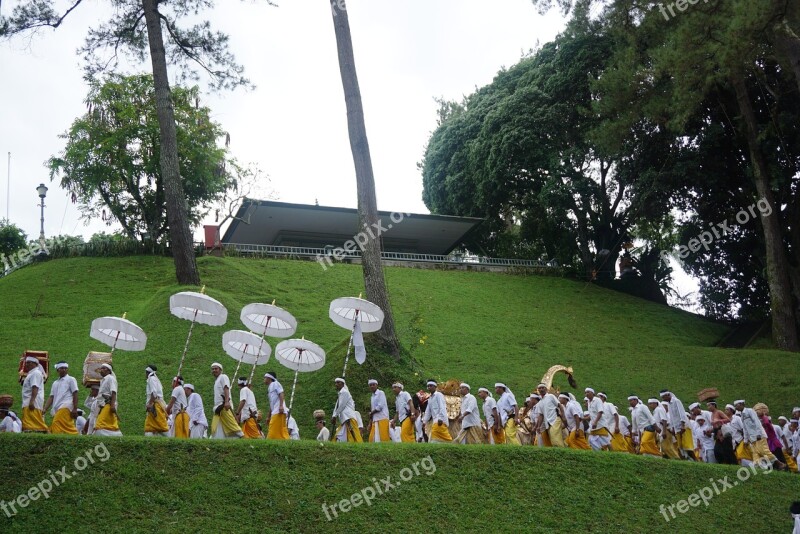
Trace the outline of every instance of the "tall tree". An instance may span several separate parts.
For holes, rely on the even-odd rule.
[[[89,30],[85,44],[80,50],[87,56],[87,76],[93,76],[115,65],[119,54],[126,54],[139,61],[144,61],[149,51],[156,95],[160,132],[162,174],[164,181],[165,204],[170,231],[170,241],[178,282],[182,284],[198,285],[200,281],[193,250],[191,231],[184,202],[184,186],[180,170],[174,113],[167,73],[167,58],[179,68],[183,77],[196,78],[197,74],[191,67],[198,66],[210,77],[213,88],[231,88],[250,83],[242,74],[243,70],[234,60],[227,47],[228,39],[226,35],[211,30],[210,23],[206,21],[186,29],[179,26],[177,20],[198,15],[202,10],[213,6],[214,0],[107,0],[115,11],[109,21]],[[44,27],[58,28],[84,0],[75,0],[61,15],[56,11],[53,0],[32,0],[15,7],[10,17],[0,17],[0,39],[31,32]],[[164,29],[168,38],[167,43],[162,39]],[[110,57],[103,56],[103,52],[110,52]]]
[[[363,108],[355,65],[354,55],[347,11],[343,0],[330,0],[337,46],[339,64],[346,104],[349,137],[356,175],[357,184],[359,227],[370,228],[377,227],[379,222],[375,189],[374,176],[364,118]],[[369,239],[362,249],[362,262],[365,287],[369,299],[383,310],[385,315],[383,326],[378,334],[386,349],[397,358],[400,354],[389,297],[381,262],[381,245],[378,239]]]
[[[169,227],[165,215],[165,191],[160,158],[161,153],[160,134],[152,75],[111,75],[103,80],[92,82],[86,102],[88,111],[77,119],[62,137],[66,139],[66,145],[62,153],[47,160],[51,178],[60,177],[61,187],[72,193],[84,217],[90,219],[110,212],[104,219],[109,222],[116,220],[130,239],[141,239],[146,233],[153,242],[161,242]],[[176,120],[179,158],[184,177],[187,220],[196,225],[212,204],[222,199],[228,189],[235,187],[238,166],[227,160],[226,148],[219,144],[226,135],[221,126],[210,118],[210,109],[199,105],[199,88],[172,88],[172,99],[177,112]]]

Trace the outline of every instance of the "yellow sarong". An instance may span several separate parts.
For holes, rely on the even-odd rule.
[[[189,438],[189,426],[190,420],[187,412],[183,411],[175,415],[173,423],[174,435],[177,438]]]
[[[612,434],[611,445],[611,450],[615,452],[629,452],[628,445],[626,441],[624,436],[619,432]]]
[[[416,442],[414,423],[410,417],[406,417],[403,421],[401,425],[401,442]]]
[[[444,423],[439,423],[437,422],[432,425],[430,436],[430,442],[452,442],[452,437],[449,431],[448,425]]]
[[[563,424],[561,419],[557,417],[552,425],[548,428],[547,432],[543,436],[547,436],[550,444],[546,446],[557,447],[566,447],[562,432],[563,428]]]
[[[94,428],[96,430],[104,430],[118,432],[119,430],[119,420],[117,414],[111,412],[111,405],[107,404],[101,408],[96,420]]]
[[[497,445],[505,444],[506,435],[502,427],[498,432],[493,425],[489,430],[489,443]]]
[[[763,438],[750,444],[750,448],[752,452],[753,462],[756,463],[762,463],[761,460],[763,459],[770,463],[770,464],[778,460],[777,459],[768,447],[766,438]]]
[[[360,443],[364,441],[359,430],[358,424],[355,419],[351,419],[342,425],[347,425],[346,438],[346,442],[356,442]],[[332,439],[337,439],[340,434],[342,430],[342,426],[338,426],[334,434]]]
[[[651,431],[644,431],[642,435],[639,452],[639,454],[645,454],[660,457],[663,455],[659,448],[656,441],[655,432]]]
[[[392,442],[389,433],[389,419],[385,419],[372,423],[368,439],[368,442],[374,442],[375,438],[376,426],[379,433],[380,442]]]
[[[71,411],[67,408],[61,408],[56,413],[50,427],[50,432],[54,434],[69,434],[76,435],[78,434],[74,419],[72,418]]]
[[[743,441],[738,444],[735,452],[737,460],[740,462],[744,460],[752,461],[753,459],[752,453],[749,447]]]
[[[42,432],[46,433],[50,431],[44,421],[43,412],[37,409],[31,409],[28,407],[24,407],[22,414],[22,428],[23,432]]]
[[[147,413],[144,424],[144,433],[167,433],[169,430],[166,412],[165,408],[158,401],[154,405],[155,413],[155,417],[152,412],[148,410]]]
[[[691,429],[687,428],[678,437],[679,442],[678,445],[680,449],[688,451],[695,451],[695,443]]]
[[[258,439],[262,437],[259,429],[255,419],[251,417],[241,426],[244,438],[253,439]]]
[[[672,459],[679,459],[681,458],[676,441],[674,441],[674,434],[668,430],[666,438],[662,439],[661,444],[661,451],[667,458]]]
[[[573,449],[582,450],[591,450],[591,447],[587,441],[585,432],[581,431],[579,436],[577,430],[570,432],[566,442],[568,447]]]
[[[212,420],[211,429],[211,435],[216,436],[218,426],[221,424],[223,433],[227,437],[234,436],[242,432],[241,428],[237,422],[231,410],[223,408],[219,415],[214,415]]]
[[[798,472],[798,466],[795,460],[791,455],[785,454],[786,463],[787,467],[790,472]]]
[[[290,436],[288,430],[287,415],[285,414],[273,414],[270,419],[268,428],[267,439],[285,440],[289,440]]]
[[[506,423],[504,428],[505,436],[505,441],[507,444],[518,445],[522,445],[517,436],[517,426],[513,418],[509,417]]]

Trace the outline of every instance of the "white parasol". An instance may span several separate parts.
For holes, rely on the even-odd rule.
[[[240,316],[241,321],[252,331],[260,335],[262,344],[265,336],[284,338],[291,336],[296,330],[297,326],[297,322],[293,315],[285,310],[275,305],[275,299],[271,304],[257,303],[253,303],[245,306],[242,310]],[[250,374],[249,381],[252,382],[256,366],[254,364]]]
[[[337,325],[351,331],[342,376],[345,377],[351,347],[356,337],[356,358],[360,365],[364,361],[366,354],[361,336],[362,332],[374,332],[381,329],[384,318],[384,313],[379,306],[360,297],[345,297],[336,299],[331,302],[329,310],[329,317]]]
[[[289,406],[289,413],[291,413],[297,380],[298,372],[312,372],[322,368],[325,364],[326,358],[325,351],[315,343],[302,339],[291,339],[280,342],[276,347],[275,352],[275,357],[279,363],[295,372]]]
[[[147,340],[147,336],[140,327],[125,318],[127,314],[125,313],[122,318],[116,317],[100,317],[91,322],[90,337],[99,341],[111,347],[111,355],[117,348],[127,351],[141,351],[145,349]]]
[[[235,380],[238,375],[239,368],[243,362],[255,366],[264,364],[269,360],[271,352],[271,347],[267,344],[263,344],[263,339],[250,332],[239,330],[233,330],[223,333],[222,344],[224,350],[228,355],[237,360],[237,366],[233,376]]]
[[[227,309],[218,301],[205,294],[205,285],[200,292],[181,292],[170,296],[170,310],[173,315],[182,319],[190,320],[191,324],[179,366],[177,375],[180,375],[192,334],[194,324],[197,322],[211,326],[220,326],[226,323],[227,317]]]

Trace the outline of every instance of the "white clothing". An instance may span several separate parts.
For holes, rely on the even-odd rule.
[[[539,414],[543,415],[543,429],[549,429],[559,416],[559,411],[558,409],[560,405],[556,396],[548,392],[536,405],[538,409]],[[535,424],[538,420],[538,413],[536,419]]]
[[[476,399],[471,393],[469,393],[463,397],[461,403],[461,408],[460,412],[463,417],[462,422],[462,429],[469,428],[475,426],[480,426],[481,422]],[[464,415],[468,413],[469,411],[469,415]]]
[[[355,404],[347,386],[343,386],[338,393],[337,401],[332,413],[333,417],[336,417],[338,421],[344,429],[344,423],[352,419],[356,418]]]
[[[740,414],[737,411],[731,418],[729,425],[728,425],[731,431],[733,443],[734,447],[744,439],[742,422]]]
[[[518,406],[514,394],[507,390],[506,389],[497,402],[497,406],[498,412],[501,418],[501,423],[504,427],[508,419],[508,418],[514,414],[514,407]]]
[[[248,387],[242,387],[240,390],[240,402],[245,400],[245,405],[241,408],[240,417],[241,424],[244,424],[247,420],[251,418],[251,412],[254,417],[257,413],[257,408],[255,396],[251,389]]]
[[[118,392],[118,385],[116,377],[114,373],[110,373],[101,379],[99,391],[95,403],[98,409],[98,415],[101,408],[107,404],[110,403],[112,394]],[[118,405],[118,398],[117,403]]]
[[[273,415],[279,414],[281,409],[286,413],[285,401],[281,404],[280,398],[280,394],[285,392],[282,386],[276,379],[268,387],[268,395],[271,413]]]
[[[389,420],[389,412],[386,395],[382,390],[378,389],[371,396],[371,411],[377,411],[372,417],[372,421]]]
[[[363,431],[364,427],[363,420],[360,412],[358,411],[354,411],[354,417],[356,420],[359,429]]]
[[[402,423],[404,419],[411,415],[408,406],[408,402],[412,400],[410,394],[405,391],[401,391],[396,397],[396,412],[398,423]]]
[[[316,440],[321,442],[325,442],[329,441],[330,437],[330,432],[328,428],[327,427],[323,427],[319,432],[317,437]]]
[[[217,408],[224,405],[225,401],[225,396],[224,391],[227,386],[229,393],[229,400],[230,398],[230,381],[227,375],[221,373],[216,379],[214,384],[213,411],[216,412]]]
[[[78,387],[76,379],[71,376],[67,375],[52,382],[50,395],[53,399],[51,413],[53,415],[62,408],[66,408],[70,410],[77,409],[77,405],[73,404],[73,393],[78,392]]]
[[[497,406],[495,399],[489,396],[483,402],[483,411],[487,426],[490,430],[494,426],[495,422],[493,411]]]
[[[766,438],[766,433],[757,414],[752,408],[746,407],[740,412],[744,438],[747,443],[753,443],[763,438]]]
[[[76,419],[75,422],[76,428],[79,434],[82,434],[82,432],[84,428],[87,423],[87,419],[84,417],[79,415]]]
[[[21,421],[16,415],[15,413],[9,410],[8,414],[0,423],[0,432],[21,433],[22,430]]]
[[[604,428],[604,423],[606,418],[604,410],[605,410],[605,406],[599,397],[595,396],[591,400],[588,405],[588,409],[590,417],[590,429],[597,429]],[[603,413],[599,421],[595,424],[597,417],[599,413]]]
[[[616,429],[616,421],[614,416],[619,414],[618,413],[617,407],[613,404],[609,402],[603,402],[603,416],[600,425],[608,430],[608,432],[613,434]]]
[[[429,398],[424,420],[425,424],[429,421],[437,422],[442,421],[446,426],[449,422],[446,409],[446,401],[443,394],[436,390]]]
[[[577,401],[573,400],[569,400],[565,407],[565,414],[567,421],[567,427],[570,432],[575,431],[577,427],[575,420],[575,416],[578,416],[579,421],[582,421],[583,415],[583,408]],[[583,428],[581,425],[581,431]]]
[[[683,428],[689,428],[688,424],[689,420],[682,402],[673,394],[669,403],[669,409],[668,414],[671,427],[676,434]]]
[[[177,415],[182,411],[186,409],[188,403],[186,395],[183,386],[177,385],[179,386],[174,387],[171,394],[171,398],[175,399],[173,403],[171,416]]]
[[[633,434],[638,435],[644,432],[646,427],[656,424],[655,420],[648,407],[648,406],[640,402],[633,409],[631,413],[631,425]]]
[[[288,420],[287,425],[291,440],[300,440],[299,428],[294,417],[290,416]]]
[[[146,388],[146,404],[150,404],[151,396],[156,398],[156,402],[164,401],[163,387],[159,379],[155,373],[150,373],[147,379]]]
[[[38,388],[37,394],[34,400],[34,407],[38,410],[43,410],[44,406],[44,380],[43,375],[38,366],[29,372],[24,380],[22,388],[22,408],[28,408],[30,404],[32,393],[34,387]]]
[[[187,411],[190,421],[190,431],[196,426],[208,428],[208,421],[204,412],[204,408],[202,398],[198,393],[194,392],[187,399]],[[197,437],[193,435],[190,437]]]

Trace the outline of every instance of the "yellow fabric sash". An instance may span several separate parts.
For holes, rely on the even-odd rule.
[[[290,439],[289,431],[288,430],[287,415],[285,414],[273,414],[270,419],[268,428],[267,439],[286,440]]]
[[[94,429],[96,430],[119,431],[119,420],[117,414],[111,412],[111,405],[109,404],[103,406],[98,415],[96,420]]]
[[[257,424],[254,418],[248,418],[242,427],[242,431],[244,435],[244,438],[255,439],[259,439],[262,437]]]
[[[691,429],[686,428],[683,433],[679,437],[680,443],[678,444],[681,449],[689,451],[693,451],[695,448],[695,444],[693,436]]]
[[[580,450],[591,450],[591,447],[588,442],[586,436],[585,432],[581,431],[579,436],[576,429],[570,433],[567,439],[567,443],[568,447],[573,449]]]
[[[517,436],[517,426],[514,420],[510,416],[506,423],[504,428],[505,436],[505,441],[507,444],[518,445],[522,445]]]
[[[159,433],[167,433],[169,430],[166,412],[163,406],[158,402],[154,403],[155,413],[155,417],[151,411],[147,411],[147,413],[144,424],[144,432]]]
[[[61,408],[56,413],[50,427],[50,432],[54,434],[69,434],[76,435],[78,434],[74,419],[72,418],[71,411],[67,408]]]
[[[173,424],[174,426],[174,436],[177,438],[189,438],[189,426],[190,422],[188,413],[184,412],[180,412],[176,415],[175,415]]]
[[[31,409],[28,407],[24,407],[22,413],[22,428],[23,432],[42,432],[46,433],[50,431],[45,423],[42,411],[37,409]]]
[[[216,435],[217,428],[221,423],[223,432],[226,437],[230,437],[236,435],[242,431],[231,410],[223,408],[219,415],[214,415],[212,421],[211,434],[212,436]]]
[[[655,436],[655,432],[651,431],[645,431],[642,433],[642,437],[640,445],[639,454],[646,454],[660,457],[662,454],[657,444]]]
[[[409,416],[405,419],[404,419],[401,425],[401,442],[415,442],[416,438],[414,424]]]
[[[449,431],[448,425],[444,423],[434,423],[431,430],[430,437],[430,442],[452,442],[452,437]]]
[[[391,442],[391,438],[389,434],[389,420],[385,419],[372,423],[370,431],[368,441],[373,442],[375,441],[375,437],[376,427],[377,427],[380,437],[380,441],[384,443]]]

